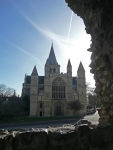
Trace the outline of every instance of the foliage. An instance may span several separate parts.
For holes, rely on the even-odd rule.
[[[18,98],[16,97],[11,100],[4,100],[0,99],[0,117],[2,118],[13,117],[22,115],[24,112],[24,104],[21,98]]]
[[[7,85],[1,84],[0,85],[0,118],[16,117],[24,115],[29,115],[30,107],[30,100],[29,96],[26,95],[22,98],[17,97],[15,93],[15,90],[12,88],[5,86]]]
[[[22,99],[24,103],[24,111],[28,113],[29,116],[30,110],[30,99],[29,95],[24,95]]]
[[[12,88],[5,86],[7,85],[1,84],[0,85],[0,96],[5,97],[9,97],[14,95],[15,90]]]
[[[72,101],[68,103],[68,107],[72,110],[76,112],[77,111],[83,109],[84,105],[83,107],[83,103],[82,105],[79,101]]]

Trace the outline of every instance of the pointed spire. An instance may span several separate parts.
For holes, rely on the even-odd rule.
[[[31,75],[38,75],[36,67],[36,65],[35,65]]]
[[[46,64],[47,65],[49,65],[49,59],[47,57]]]
[[[80,62],[77,72],[78,71],[85,71],[85,70],[81,61]]]
[[[46,62],[46,64],[54,65],[58,65],[54,51],[53,45],[53,41],[52,43],[50,53],[48,58]]]
[[[72,67],[70,60],[69,58],[68,62],[67,67]]]

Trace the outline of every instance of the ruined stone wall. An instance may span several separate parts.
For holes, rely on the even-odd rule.
[[[72,10],[75,13],[82,18],[86,27],[85,29],[87,33],[91,35],[92,44],[91,44],[89,49],[87,50],[91,52],[92,52],[91,57],[91,64],[89,65],[91,68],[90,72],[94,74],[95,83],[96,87],[95,91],[101,99],[101,110],[99,110],[100,120],[99,119],[100,124],[107,123],[113,123],[113,1],[111,0],[67,0],[65,1],[69,4],[68,5]]]
[[[21,131],[14,131],[9,133],[8,131],[0,131],[0,150],[113,150],[113,126],[111,126],[101,127],[101,126],[94,129],[90,129],[88,126],[84,125],[81,126],[79,126],[75,131],[73,127],[66,127],[60,128],[62,127],[51,129],[53,128],[47,129],[34,129],[27,131],[19,132]]]

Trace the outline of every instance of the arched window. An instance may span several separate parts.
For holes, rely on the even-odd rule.
[[[64,99],[65,97],[65,82],[60,78],[58,78],[54,80],[52,84],[52,98],[55,99]]]
[[[56,69],[54,67],[53,72],[54,73],[56,73]]]

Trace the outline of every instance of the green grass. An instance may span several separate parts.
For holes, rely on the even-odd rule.
[[[73,119],[78,117],[72,116],[65,116],[63,117],[29,117],[15,118],[9,118],[1,120],[0,119],[0,124],[7,123],[18,123],[31,122],[47,121],[58,120],[69,119]]]

